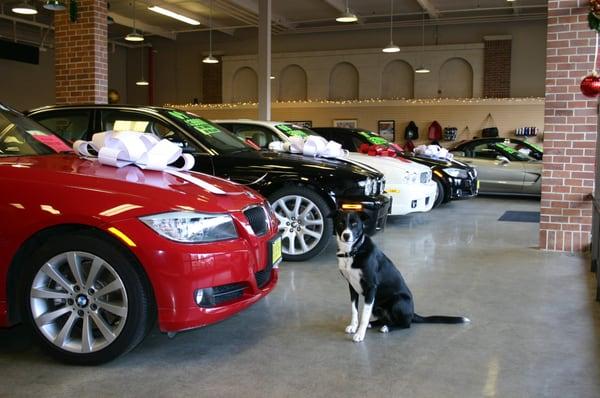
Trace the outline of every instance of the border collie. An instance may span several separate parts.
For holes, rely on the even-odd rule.
[[[382,334],[394,329],[410,328],[411,323],[434,323],[457,324],[470,322],[469,318],[453,316],[421,316],[415,313],[412,295],[400,272],[391,261],[373,242],[363,231],[363,221],[358,213],[352,212],[338,212],[335,217],[335,228],[338,245],[338,264],[341,274],[345,277],[349,284],[352,314],[350,324],[346,327],[345,332],[353,335],[353,342],[363,342],[367,327],[377,326]],[[359,323],[358,304],[359,296],[363,296],[364,304]]]

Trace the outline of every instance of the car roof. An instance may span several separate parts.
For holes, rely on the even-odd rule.
[[[294,123],[281,121],[267,121],[263,120],[245,119],[210,119],[215,123],[243,123],[248,124],[259,125],[269,127],[274,127],[281,124],[287,124],[294,125]]]
[[[96,104],[90,103],[88,104],[60,105],[51,105],[32,109],[25,112],[27,114],[29,114],[41,111],[52,110],[56,110],[77,109],[79,108],[84,109],[88,108],[101,109],[124,109],[131,110],[160,111],[173,110],[177,108],[141,105],[110,104]]]

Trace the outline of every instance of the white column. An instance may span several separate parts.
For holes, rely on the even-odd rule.
[[[271,83],[270,79],[271,73],[271,0],[259,0],[259,18],[258,41],[258,114],[259,120],[271,120]]]

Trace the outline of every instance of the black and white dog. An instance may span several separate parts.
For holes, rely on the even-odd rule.
[[[345,329],[346,333],[353,334],[353,342],[362,342],[369,324],[379,327],[381,332],[385,333],[393,329],[409,328],[412,323],[439,323],[456,324],[470,322],[468,318],[449,316],[432,316],[424,317],[415,313],[412,295],[401,274],[391,261],[373,242],[363,231],[363,221],[358,213],[350,212],[337,212],[335,219],[335,227],[338,245],[338,264],[340,271],[349,283],[352,309],[351,323]],[[364,297],[364,304],[359,323],[358,308],[359,295]]]

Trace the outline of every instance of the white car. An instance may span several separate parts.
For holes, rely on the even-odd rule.
[[[384,174],[386,179],[386,191],[392,198],[391,215],[404,215],[415,212],[426,212],[432,209],[437,195],[437,185],[432,179],[431,171],[428,167],[405,159],[380,156],[371,156],[359,153],[351,152],[345,160],[351,162],[357,162],[375,168]],[[263,121],[244,119],[236,119],[234,120],[212,120],[216,123],[228,129],[244,140],[250,141],[264,149],[268,149],[270,142],[289,142],[289,138],[295,136],[306,137],[318,134],[307,128],[285,122]]]

